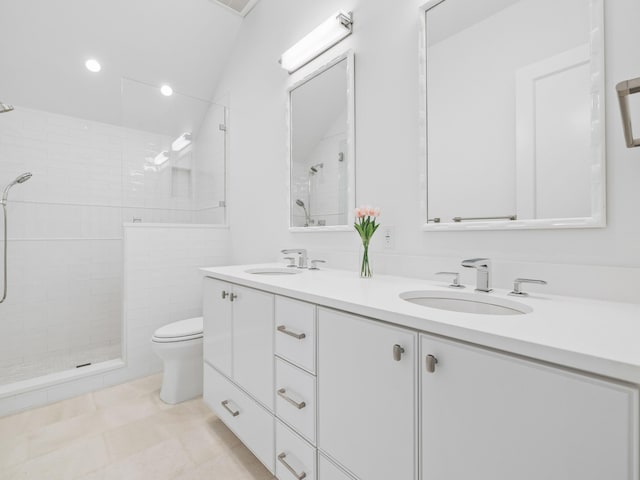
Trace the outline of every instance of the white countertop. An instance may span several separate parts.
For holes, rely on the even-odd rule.
[[[468,286],[464,291],[485,299],[489,297],[520,302],[532,308],[533,312],[521,315],[493,315],[461,313],[430,308],[410,303],[400,298],[399,294],[406,291],[425,290],[452,292],[445,283],[378,274],[369,279],[361,279],[357,272],[326,269],[316,271],[304,270],[298,275],[258,275],[245,272],[252,268],[283,267],[275,264],[259,264],[205,268],[201,269],[204,275],[242,285],[365,316],[414,329],[473,343],[633,383],[640,384],[640,304],[619,303],[533,293],[528,297],[516,299],[507,295],[508,291],[497,289],[490,293],[474,292],[473,286]]]

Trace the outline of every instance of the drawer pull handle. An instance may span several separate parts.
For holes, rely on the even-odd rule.
[[[282,398],[298,409],[302,409],[306,407],[306,403],[304,401],[300,402],[297,402],[288,396],[286,394],[286,389],[282,388],[278,390],[277,389],[277,394]]]
[[[393,359],[396,361],[400,361],[403,353],[405,352],[405,349],[401,346],[397,344],[396,343],[393,347]]]
[[[221,293],[221,297],[223,300],[226,299],[226,298],[229,294],[230,293],[223,290]]]
[[[281,325],[277,327],[277,331],[293,337],[299,340],[306,338],[306,334],[304,333],[297,333],[287,330],[286,326],[282,325]]]
[[[228,405],[229,405],[229,400],[225,400],[221,402],[221,405],[234,417],[238,416],[240,413],[240,411],[236,410],[237,411],[232,410]]]
[[[234,302],[234,300],[238,298],[238,295],[233,293],[231,293],[230,296],[230,301],[233,302]]]
[[[286,455],[284,452],[278,455],[278,461],[285,466],[286,469],[299,480],[302,480],[307,477],[305,472],[298,474],[293,467],[292,467],[285,461]]]
[[[436,357],[430,354],[426,356],[426,371],[429,373],[434,373],[436,368],[436,363],[437,365],[438,361]]]

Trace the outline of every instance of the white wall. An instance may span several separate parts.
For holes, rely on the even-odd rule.
[[[356,270],[359,245],[356,233],[289,233],[288,228],[286,149],[286,89],[292,80],[276,63],[280,54],[338,9],[354,11],[354,34],[331,51],[331,55],[350,47],[355,50],[356,107],[357,202],[380,206],[383,224],[395,226],[395,251],[382,252],[380,234],[373,240],[371,258],[374,271],[433,278],[433,272],[443,267],[460,271],[459,260],[473,256],[488,256],[495,260],[495,283],[506,288],[514,276],[542,276],[552,281],[546,291],[637,300],[637,291],[628,282],[637,278],[640,261],[640,188],[640,149],[625,149],[614,86],[619,81],[640,75],[636,47],[640,42],[640,32],[632,19],[640,18],[640,3],[633,0],[605,1],[607,110],[608,225],[607,229],[579,230],[464,232],[422,232],[419,208],[418,107],[418,3],[387,0],[314,1],[310,0],[262,0],[245,20],[216,96],[229,94],[232,117],[230,136],[230,221],[233,238],[233,262],[240,263],[276,260],[282,247],[307,247],[313,257],[327,258],[332,266]],[[462,281],[473,283],[473,272],[465,269]],[[295,78],[308,74],[313,64],[296,73]],[[328,59],[326,55],[315,63]]]

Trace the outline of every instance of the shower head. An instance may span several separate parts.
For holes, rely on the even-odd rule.
[[[297,199],[296,202],[297,205],[304,208],[305,206],[304,202],[300,199]]]
[[[24,183],[32,177],[32,173],[27,172],[20,175],[9,184],[5,188],[3,194],[2,199],[0,203],[4,205],[6,204],[7,199],[9,191],[14,185]]]
[[[14,109],[15,108],[11,105],[5,104],[1,102],[0,103],[0,113],[4,113],[13,111]]]
[[[25,182],[31,178],[32,177],[32,173],[28,172],[25,173],[20,175],[12,182],[11,186],[13,186],[15,184],[20,184]]]

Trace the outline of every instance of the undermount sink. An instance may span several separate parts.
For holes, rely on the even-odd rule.
[[[301,273],[302,271],[296,268],[276,267],[269,267],[265,268],[253,268],[244,271],[247,273],[259,275],[293,275]]]
[[[450,292],[436,291],[409,291],[400,294],[400,298],[406,301],[419,305],[432,308],[463,313],[494,315],[520,315],[530,313],[534,310],[526,305],[519,302],[493,297],[487,294],[479,293]]]

